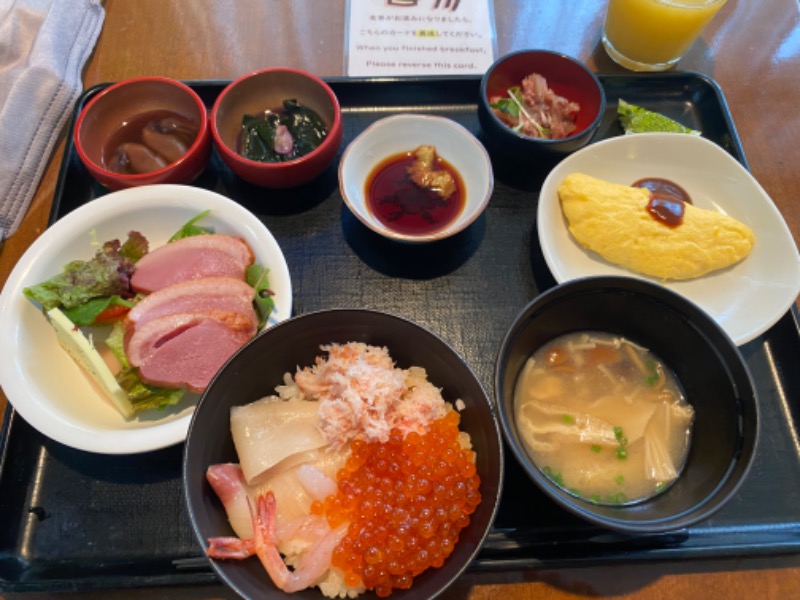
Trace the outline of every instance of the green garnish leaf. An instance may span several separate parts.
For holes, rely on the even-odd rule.
[[[564,414],[563,416],[562,414],[562,419],[565,424],[572,424],[576,421],[575,420],[573,416],[568,414]]]
[[[616,450],[617,458],[621,460],[627,459],[628,455],[628,454],[626,449],[622,447],[621,447]]]
[[[168,241],[168,243],[181,239],[198,235],[203,235],[213,233],[213,228],[209,227],[202,227],[197,225],[197,222],[209,215],[211,211],[210,210],[206,210],[191,219],[180,228]]]
[[[651,132],[684,133],[699,136],[702,132],[691,129],[659,113],[651,111],[639,106],[631,104],[620,98],[618,105],[618,114],[620,122],[626,134],[631,134]]]
[[[615,477],[615,482],[619,485],[623,485],[625,481],[624,475],[620,474]]]
[[[519,115],[519,106],[510,98],[502,98],[497,101],[490,104],[490,108],[496,109],[511,116],[512,117],[517,118]]]
[[[257,264],[253,264],[248,267],[246,271],[246,280],[249,285],[255,289],[254,302],[259,318],[259,330],[261,330],[266,324],[275,307],[273,297],[274,293],[269,286],[269,269]]]
[[[618,426],[614,426],[613,430],[615,437],[618,441],[623,437],[623,431],[622,427]]]
[[[600,453],[602,449],[602,447],[598,445],[592,445],[591,447],[591,451],[595,453]]]

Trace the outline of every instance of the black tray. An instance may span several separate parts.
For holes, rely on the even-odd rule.
[[[275,235],[287,259],[294,285],[294,314],[334,307],[369,307],[408,317],[438,333],[468,360],[487,390],[491,390],[493,364],[502,336],[519,310],[540,292],[555,284],[543,261],[537,239],[535,219],[538,189],[552,164],[522,167],[495,159],[496,190],[485,214],[465,231],[451,239],[420,248],[394,244],[369,231],[348,212],[339,195],[335,164],[317,181],[298,190],[270,192],[237,181],[215,155],[196,185],[224,193],[257,214]],[[0,439],[0,591],[61,591],[217,582],[192,534],[182,499],[180,473],[182,446],[135,456],[102,456],[71,449],[41,436],[9,407]],[[741,348],[758,387],[762,433],[751,473],[736,497],[712,518],[686,530],[651,536],[626,536],[591,527],[555,506],[527,479],[508,452],[504,494],[495,527],[471,569],[498,570],[705,557],[758,556],[796,553],[800,550],[800,447],[796,444],[800,389],[800,334],[794,309],[762,336]],[[746,163],[721,90],[711,79],[692,73],[675,72],[662,75],[602,75],[609,105],[597,139],[622,134],[615,115],[618,97],[679,118]],[[475,112],[480,79],[459,77],[386,80],[329,80],[344,109],[345,145],[369,123],[388,114],[409,111],[446,115],[481,136]],[[104,192],[88,175],[68,141],[53,207],[51,222]],[[226,82],[189,82],[210,106]],[[75,114],[93,93],[97,87],[83,95]]]

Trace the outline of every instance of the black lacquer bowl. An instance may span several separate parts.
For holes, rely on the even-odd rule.
[[[527,474],[542,491],[563,508],[601,527],[629,533],[654,533],[684,528],[708,517],[720,508],[734,495],[745,478],[755,451],[758,415],[756,396],[750,374],[736,346],[715,321],[692,302],[662,286],[632,277],[602,276],[571,280],[540,295],[519,313],[502,343],[497,359],[494,385],[503,432],[513,453]],[[530,459],[518,434],[513,405],[515,384],[526,360],[547,341],[572,331],[601,331],[620,335],[654,352],[674,372],[696,414],[687,461],[677,480],[664,492],[642,502],[619,506],[597,504],[564,491]]]
[[[452,583],[475,558],[493,522],[500,498],[503,473],[502,437],[493,404],[467,364],[448,344],[426,329],[408,320],[377,311],[340,309],[311,313],[292,318],[268,329],[239,351],[220,371],[202,397],[191,422],[184,452],[183,477],[185,499],[195,534],[203,548],[207,548],[207,538],[232,534],[223,507],[205,479],[208,465],[237,461],[229,426],[230,407],[251,402],[272,393],[286,372],[294,373],[297,368],[314,364],[322,345],[355,341],[386,347],[398,367],[420,366],[426,369],[430,381],[440,389],[446,401],[463,400],[465,407],[461,414],[461,429],[470,434],[476,455],[477,471],[480,477],[482,501],[471,517],[471,522],[462,532],[453,552],[440,569],[430,569],[416,578],[411,589],[394,591],[392,598],[433,598]],[[253,557],[243,561],[210,561],[219,577],[241,596],[247,598],[285,598],[285,594],[274,586],[257,558]],[[317,588],[295,594],[301,598],[324,598]],[[360,597],[375,598],[374,592],[367,592]]]

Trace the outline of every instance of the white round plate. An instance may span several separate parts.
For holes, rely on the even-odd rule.
[[[546,263],[558,283],[584,276],[607,274],[637,277],[657,282],[694,301],[717,321],[738,346],[751,341],[778,321],[796,301],[800,290],[800,257],[792,235],[776,206],[753,176],[729,154],[713,142],[697,136],[653,133],[621,136],[595,143],[567,157],[550,172],[541,189],[537,217],[537,230]],[[574,172],[580,172],[612,182],[628,185],[643,177],[659,177],[675,181],[688,192],[695,206],[728,214],[751,227],[755,235],[755,244],[749,256],[734,266],[696,279],[683,281],[662,281],[632,272],[610,263],[580,245],[569,232],[556,190],[565,176]]]
[[[292,307],[292,289],[287,263],[274,237],[254,215],[228,198],[203,189],[177,185],[157,185],[133,188],[105,195],[78,208],[61,218],[35,241],[15,266],[0,296],[0,384],[13,407],[29,424],[48,437],[73,448],[104,454],[125,454],[145,452],[180,443],[185,439],[193,410],[200,395],[188,394],[177,406],[165,411],[143,411],[126,421],[59,345],[53,330],[37,305],[23,295],[23,289],[58,274],[67,262],[77,259],[90,260],[97,248],[92,244],[114,239],[125,240],[129,231],[138,230],[149,240],[151,249],[161,246],[185,223],[203,211],[210,210],[210,214],[198,224],[220,233],[241,236],[252,249],[258,263],[270,269],[270,285],[275,293],[275,309],[269,323],[274,324],[289,318]]]

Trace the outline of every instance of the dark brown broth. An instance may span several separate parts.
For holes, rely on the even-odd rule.
[[[115,163],[114,159],[122,145],[128,143],[134,143],[146,146],[142,133],[145,128],[164,119],[174,119],[179,122],[182,127],[187,132],[180,132],[170,133],[170,135],[176,135],[188,148],[194,141],[199,130],[196,124],[185,116],[170,110],[160,109],[141,113],[122,123],[118,129],[111,135],[102,148],[101,160],[104,167],[117,172],[122,172],[113,167]]]

